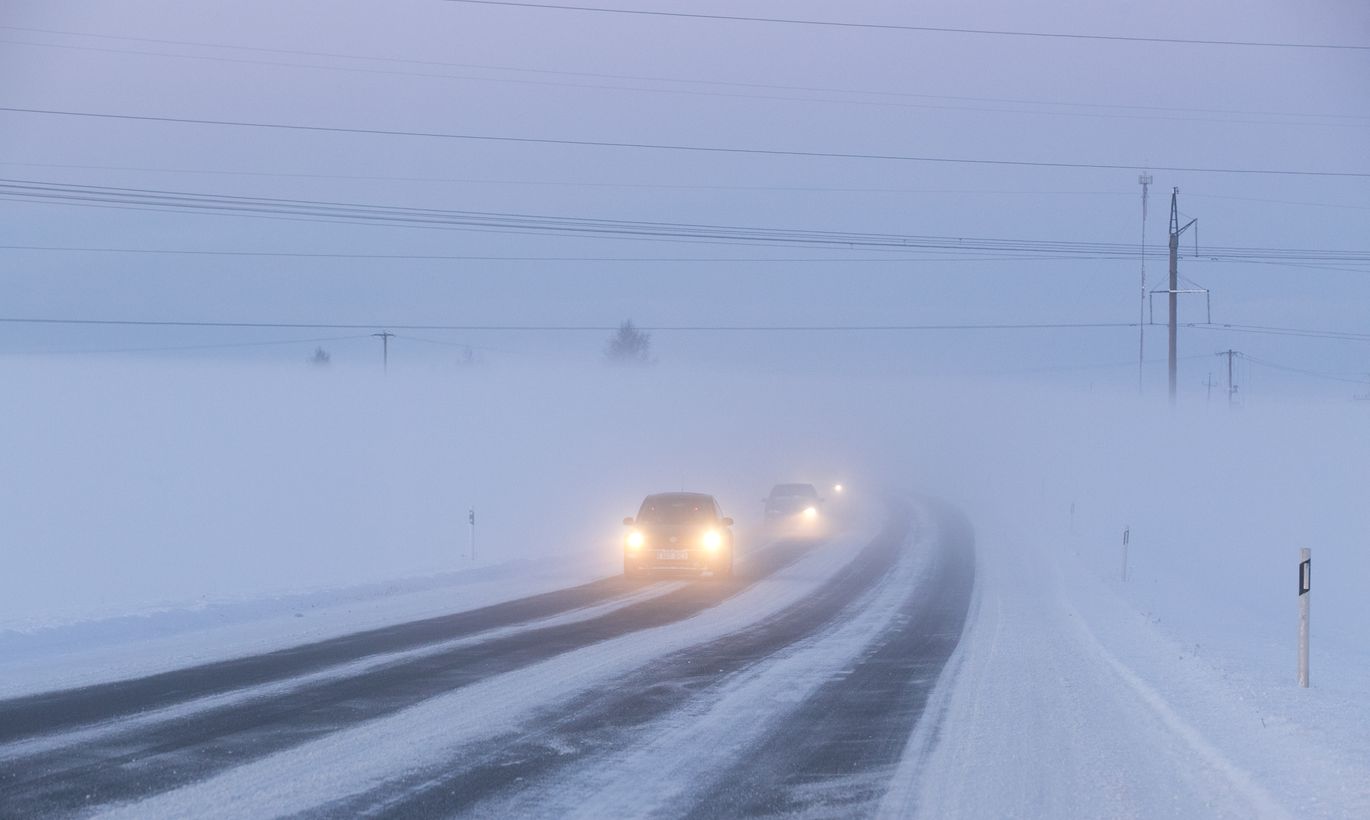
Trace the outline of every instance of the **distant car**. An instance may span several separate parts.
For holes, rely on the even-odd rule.
[[[711,574],[715,577],[730,577],[733,572],[734,545],[732,531],[733,519],[722,515],[717,501],[709,494],[677,492],[650,495],[644,500],[636,517],[624,519],[624,524],[630,528],[624,540],[624,573],[628,576],[642,576],[656,572]]]
[[[781,526],[803,527],[818,524],[820,517],[823,501],[812,484],[801,483],[775,484],[767,498],[763,499],[765,522],[772,527]]]

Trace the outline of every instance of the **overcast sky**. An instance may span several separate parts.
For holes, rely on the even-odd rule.
[[[439,2],[185,2],[3,0],[0,20],[0,106],[103,114],[544,139],[1124,166],[1095,169],[701,152],[483,141],[0,112],[0,176],[12,180],[435,209],[802,230],[1129,244],[1141,241],[1140,167],[1154,173],[1147,243],[1163,248],[1171,187],[1205,246],[1370,251],[1370,178],[1159,170],[1166,167],[1370,173],[1370,51],[1066,39],[642,16]],[[892,262],[888,251],[474,231],[62,204],[0,198],[0,245],[337,255],[333,257],[188,255],[0,249],[0,315],[13,317],[369,324],[612,325],[629,316],[643,325],[865,325],[1137,322],[1140,303],[1139,259],[990,258],[956,251]],[[1214,40],[1370,45],[1370,7],[1359,0],[1277,0],[818,2],[604,2],[613,7],[920,26]],[[1135,378],[1136,328],[798,334],[656,332],[662,366],[680,362],[825,370],[857,363],[896,373],[1042,370],[1042,377],[1121,383]],[[1327,268],[1183,259],[1180,272],[1211,291],[1214,322],[1370,333],[1370,266],[1362,258]],[[0,349],[12,352],[218,344],[356,335],[327,344],[338,361],[362,361],[378,351],[366,331],[0,325]],[[1370,343],[1190,328],[1181,336],[1184,388],[1199,392],[1208,372],[1226,376],[1213,352],[1233,346],[1264,362],[1341,375],[1370,372]],[[489,361],[596,357],[605,333],[411,332],[427,339],[486,347]],[[1358,386],[1266,368],[1248,374],[1273,389],[1349,396]],[[641,262],[358,259],[355,255],[632,258]],[[196,355],[302,358],[313,344],[203,351]],[[396,358],[454,360],[460,349],[399,339]],[[1148,328],[1147,358],[1164,360],[1164,328]],[[1185,297],[1182,320],[1205,321],[1203,297]],[[1151,287],[1163,287],[1164,258],[1147,262]],[[1165,365],[1154,364],[1147,381],[1159,390]]]

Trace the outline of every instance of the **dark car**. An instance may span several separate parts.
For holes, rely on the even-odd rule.
[[[716,577],[730,577],[733,570],[733,519],[722,515],[718,504],[712,496],[699,493],[676,492],[650,495],[644,500],[636,517],[623,519],[630,529],[624,541],[624,573],[629,576],[640,576],[655,572],[708,573]]]
[[[763,499],[765,520],[768,525],[787,525],[800,527],[818,524],[823,501],[812,484],[803,483],[775,484],[767,498]]]

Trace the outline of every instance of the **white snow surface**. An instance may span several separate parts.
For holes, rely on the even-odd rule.
[[[933,718],[917,731],[880,813],[885,816],[954,817],[1203,818],[1370,817],[1370,731],[1364,719],[1364,675],[1308,691],[1294,687],[1293,652],[1286,653],[1284,674],[1266,681],[1178,637],[1128,602],[1126,585],[1098,577],[1079,560],[1068,536],[1057,540],[982,520],[978,536],[977,603],[961,646],[928,711]]]

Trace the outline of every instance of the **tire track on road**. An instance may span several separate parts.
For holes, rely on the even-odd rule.
[[[389,626],[261,654],[189,667],[137,678],[30,695],[0,701],[0,745],[40,734],[106,721],[152,709],[248,687],[296,677],[377,654],[412,648],[471,635],[478,632],[551,616],[597,603],[631,591],[636,585],[617,576],[574,587],[448,615]]]
[[[386,817],[441,816],[479,809],[479,801],[514,787],[521,788],[590,757],[610,752],[629,743],[638,728],[678,708],[734,673],[756,663],[820,631],[873,586],[893,566],[905,544],[912,521],[908,511],[898,511],[857,557],[805,600],[741,630],[662,658],[615,683],[613,693],[590,692],[531,716],[524,729],[462,748],[459,756],[350,799],[321,807],[315,817],[366,815]]]
[[[421,701],[551,657],[632,632],[676,622],[715,605],[801,558],[814,543],[789,539],[751,555],[746,574],[728,582],[700,583],[587,620],[520,632],[497,639],[379,667],[351,677],[332,679],[295,691],[197,713],[186,718],[106,738],[101,742],[21,760],[0,772],[0,814],[22,816],[72,811],[93,805],[150,796],[356,724],[402,710]],[[641,582],[625,586],[602,582],[599,589],[640,589]],[[534,611],[550,605],[545,596],[535,596]],[[419,631],[431,635],[432,621],[422,621]],[[495,616],[505,624],[510,615],[506,608]],[[391,629],[360,633],[367,637]],[[583,596],[584,586],[570,591]]]
[[[971,602],[974,580],[974,532],[964,515],[944,505],[937,506],[941,541],[939,582],[927,596],[911,596],[898,619],[845,675],[822,686],[745,758],[747,763],[708,788],[708,794],[684,815],[690,818],[755,817],[784,815],[849,816],[869,815],[884,793],[945,666],[960,640]]]

